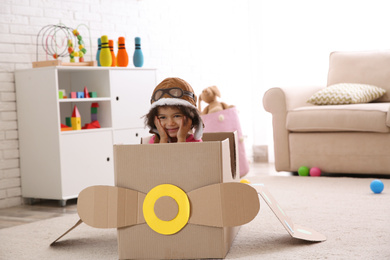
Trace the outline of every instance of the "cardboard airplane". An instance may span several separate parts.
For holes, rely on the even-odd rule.
[[[236,159],[237,149],[236,133],[208,133],[203,137],[204,143],[132,145],[114,145],[115,171],[115,186],[91,186],[80,192],[77,205],[80,221],[52,243],[52,245],[73,229],[83,222],[95,228],[117,228],[119,259],[156,258],[165,259],[200,258],[224,258],[228,251],[240,226],[250,222],[256,217],[260,209],[259,195],[263,198],[290,235],[294,238],[312,241],[325,241],[326,237],[312,229],[294,224],[263,184],[250,185],[239,182],[239,166]],[[193,158],[204,163],[188,165]],[[173,153],[175,157],[175,163],[171,163]]]

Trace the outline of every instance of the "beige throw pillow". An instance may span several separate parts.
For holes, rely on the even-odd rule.
[[[351,83],[338,83],[325,88],[315,93],[307,102],[317,105],[333,105],[346,104],[367,103],[377,99],[384,95],[386,92],[386,90],[372,85]]]

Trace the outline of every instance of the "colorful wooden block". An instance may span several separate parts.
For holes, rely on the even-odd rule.
[[[95,107],[91,107],[91,114],[97,114],[97,108]]]
[[[65,90],[61,89],[58,91],[59,97],[59,99],[63,99],[65,95]]]
[[[71,127],[71,118],[70,117],[66,117],[66,126]]]
[[[84,97],[84,92],[77,92],[77,98],[84,98],[85,96]]]
[[[93,121],[90,123],[85,124],[85,126],[81,129],[90,129],[101,128],[100,123],[97,121]]]
[[[84,87],[84,98],[90,98],[89,93],[87,87]]]
[[[97,118],[97,114],[96,113],[92,113],[91,116],[91,121],[97,121],[98,119]]]
[[[66,125],[61,124],[61,131],[69,131],[74,130],[72,128]]]
[[[72,128],[74,130],[81,130],[81,118],[79,117],[73,117],[71,118]]]
[[[91,106],[91,116],[93,114],[97,114],[97,109],[99,106],[99,104],[97,103],[92,103]],[[94,121],[93,119],[92,121]]]
[[[74,109],[72,114],[71,121],[72,129],[75,130],[81,130],[81,117],[79,112],[77,106],[74,106]]]
[[[89,92],[89,97],[92,98],[97,98],[97,92]]]
[[[79,112],[77,106],[74,106],[74,109],[72,113],[72,117],[81,117]]]
[[[77,93],[75,92],[71,92],[70,94],[70,98],[77,98]]]

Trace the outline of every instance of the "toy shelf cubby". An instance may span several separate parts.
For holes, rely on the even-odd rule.
[[[131,144],[140,143],[141,137],[148,135],[148,130],[144,128],[143,115],[147,113],[150,106],[150,96],[156,85],[156,69],[133,68],[87,67],[56,66],[15,71],[18,122],[22,196],[31,201],[35,199],[51,199],[60,201],[61,205],[65,205],[67,200],[76,198],[81,190],[92,185],[114,185],[113,144]],[[61,131],[61,124],[66,125],[66,118],[72,116],[73,108],[77,106],[81,119],[81,126],[91,122],[91,103],[98,103],[97,118],[101,128]],[[59,90],[65,90],[67,97],[72,92],[83,92],[85,86],[89,92],[96,92],[98,97],[90,98],[73,98],[59,99]]]

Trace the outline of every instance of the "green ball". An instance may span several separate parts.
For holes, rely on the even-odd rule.
[[[309,176],[309,168],[305,166],[301,166],[298,170],[299,177],[300,176]]]

